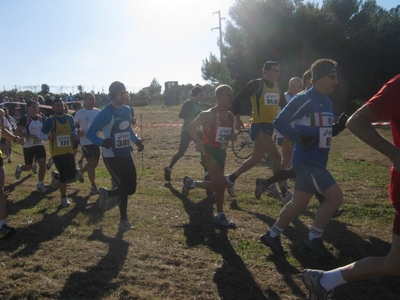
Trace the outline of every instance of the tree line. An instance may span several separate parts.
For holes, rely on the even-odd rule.
[[[377,5],[374,0],[324,0],[322,6],[301,0],[237,0],[229,10],[230,20],[227,24],[223,39],[223,62],[219,61],[212,53],[208,59],[203,60],[202,77],[217,84],[230,82],[236,91],[240,90],[248,81],[261,76],[261,69],[264,62],[271,60],[279,62],[282,72],[278,83],[286,90],[288,80],[293,76],[301,77],[314,61],[320,58],[329,58],[338,62],[339,81],[340,85],[332,96],[335,104],[335,112],[347,111],[352,112],[379,90],[384,83],[400,72],[400,6],[387,10]]]

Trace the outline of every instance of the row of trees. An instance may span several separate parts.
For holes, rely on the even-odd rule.
[[[213,55],[203,61],[202,74],[203,78],[214,83],[229,83],[238,91],[251,79],[261,76],[261,69],[264,61],[273,60],[280,62],[282,71],[279,84],[285,89],[290,78],[296,76],[301,77],[314,61],[320,58],[329,58],[338,62],[340,86],[332,97],[336,104],[335,108],[337,112],[345,110],[350,112],[376,92],[389,79],[400,72],[400,5],[388,11],[377,5],[374,0],[324,0],[322,6],[300,0],[237,0],[230,10],[231,21],[228,22],[224,33],[223,54],[222,63]]]

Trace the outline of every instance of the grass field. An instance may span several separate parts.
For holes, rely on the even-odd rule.
[[[118,231],[119,211],[114,202],[106,212],[99,209],[98,196],[89,194],[90,185],[86,177],[85,183],[74,182],[67,189],[72,206],[61,208],[59,191],[51,189],[44,195],[35,191],[37,177],[30,172],[24,172],[18,182],[14,177],[15,166],[22,161],[22,150],[20,146],[13,147],[13,163],[5,165],[7,175],[5,187],[8,209],[8,223],[18,229],[16,235],[0,242],[0,299],[282,299],[304,299],[308,296],[299,276],[303,268],[331,269],[368,256],[382,256],[389,252],[394,211],[388,201],[389,161],[380,154],[364,145],[346,130],[334,139],[330,157],[329,168],[344,192],[344,214],[330,222],[324,234],[325,243],[336,257],[331,260],[318,260],[302,246],[319,203],[312,199],[308,208],[285,230],[282,240],[284,247],[290,251],[286,257],[276,257],[259,242],[259,237],[274,223],[282,206],[279,200],[263,195],[259,201],[254,198],[255,178],[271,176],[272,172],[268,166],[261,164],[240,177],[236,183],[237,198],[230,198],[226,192],[225,210],[229,218],[236,222],[237,229],[224,230],[213,227],[214,202],[207,198],[204,190],[192,190],[188,198],[180,194],[184,174],[200,180],[203,174],[198,155],[191,146],[185,157],[178,162],[173,170],[171,184],[165,185],[163,170],[177,150],[180,130],[178,126],[162,127],[149,125],[182,123],[177,117],[179,108],[152,107],[135,108],[137,118],[142,113],[142,136],[145,147],[143,155],[134,151],[139,182],[136,194],[130,197],[127,214],[135,227],[133,231],[122,233]],[[399,278],[387,278],[349,284],[337,288],[334,299],[398,299],[400,292]],[[111,187],[108,173],[101,161],[97,171],[97,186]],[[229,149],[227,161],[226,173],[234,171],[240,164]],[[383,128],[379,131],[389,138],[391,130]],[[50,172],[46,172],[45,184],[50,185]]]

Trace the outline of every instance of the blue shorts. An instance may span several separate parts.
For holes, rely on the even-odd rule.
[[[314,164],[310,163],[304,163],[293,168],[296,174],[295,186],[295,190],[307,193],[312,195],[316,192],[321,194],[324,192],[336,183],[335,179],[333,177],[327,169],[319,165]]]
[[[272,136],[274,131],[274,127],[273,127],[272,123],[252,123],[250,129],[250,134],[252,141],[255,141],[257,138],[260,132],[262,132],[268,135]]]

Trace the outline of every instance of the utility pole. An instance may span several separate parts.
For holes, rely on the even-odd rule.
[[[218,14],[219,23],[219,27],[215,27],[210,30],[219,29],[219,40],[220,56],[220,61],[222,64],[222,30],[221,21],[226,18],[221,18],[221,14],[220,9],[219,11],[212,13],[214,14]]]

